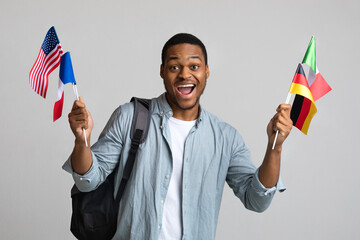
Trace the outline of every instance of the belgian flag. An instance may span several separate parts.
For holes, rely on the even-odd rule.
[[[289,90],[290,93],[295,93],[296,95],[292,107],[290,116],[293,122],[293,125],[300,130],[306,135],[311,121],[313,117],[317,111],[310,89],[301,64],[299,64]]]

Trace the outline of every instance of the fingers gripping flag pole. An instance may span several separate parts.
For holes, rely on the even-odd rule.
[[[277,130],[275,136],[272,148],[272,150],[274,150],[277,139],[279,132],[279,130]],[[286,99],[285,104],[289,104],[291,96],[291,93],[289,92]]]
[[[73,89],[76,96],[76,99],[79,100],[79,97],[76,84],[73,83]],[[87,141],[86,132],[85,128],[82,128],[84,136],[85,144],[87,148],[88,146]]]
[[[71,53],[67,52],[61,57],[59,76],[58,97],[58,98],[54,106],[53,117],[53,121],[55,121],[59,118],[61,117],[62,113],[64,98],[64,85],[68,83],[72,83],[73,89],[77,100],[79,100],[79,97],[76,85],[70,54]],[[86,147],[88,146],[87,141],[85,128],[83,128],[83,132],[85,140]]]

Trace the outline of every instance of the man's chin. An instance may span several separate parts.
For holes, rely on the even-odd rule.
[[[191,110],[198,106],[199,101],[200,97],[197,97],[194,102],[190,100],[186,101],[182,100],[178,101],[178,99],[174,98],[172,98],[166,91],[166,99],[170,106],[172,106],[177,108],[180,110],[186,111]]]
[[[190,104],[186,104],[186,105],[184,104],[182,105],[178,102],[175,103],[178,108],[185,111],[187,110],[191,110],[195,108],[196,107],[197,107],[199,100],[199,98],[197,98],[195,102],[196,103]]]

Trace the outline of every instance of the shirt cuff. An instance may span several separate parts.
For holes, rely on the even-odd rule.
[[[260,191],[258,192],[264,192],[262,193],[266,196],[270,194],[274,194],[277,191],[282,192],[286,190],[286,188],[282,180],[281,175],[280,175],[277,183],[276,186],[272,187],[273,188],[268,188],[264,187],[262,183],[260,181],[258,176],[259,172],[259,168],[258,168],[255,173],[255,181],[252,182],[253,186],[254,187]]]
[[[96,169],[98,165],[96,158],[92,152],[92,157],[93,161],[91,166],[89,170],[84,174],[79,174],[74,171],[72,167],[71,160],[71,154],[69,157],[62,167],[65,171],[71,174],[72,174],[74,181],[76,185],[80,191],[91,191],[93,187],[91,183],[94,178],[96,175]]]

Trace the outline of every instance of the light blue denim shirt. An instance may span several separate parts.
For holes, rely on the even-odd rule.
[[[239,134],[234,128],[203,109],[202,108],[195,125],[190,131],[185,143],[183,169],[182,196],[182,207],[183,239],[205,240],[214,239],[224,184],[225,180],[246,208],[258,212],[262,212],[269,206],[276,190],[285,190],[280,179],[277,186],[270,189],[263,187],[258,178],[258,170],[250,160],[250,152]],[[171,138],[167,120],[173,115],[164,93],[160,97],[152,99],[150,108],[151,116],[150,127],[146,141],[140,145],[133,171],[120,204],[118,223],[118,228],[114,238],[118,240],[139,239],[148,239],[157,240],[162,226],[163,206],[172,172]],[[119,162],[116,189],[118,188],[130,147],[130,131],[134,109],[133,104],[128,103],[116,109],[96,143],[91,147],[93,163],[89,171],[83,175],[78,175],[72,170],[70,157],[62,167],[72,174],[78,188],[82,191],[90,191],[96,188],[112,171]]]

